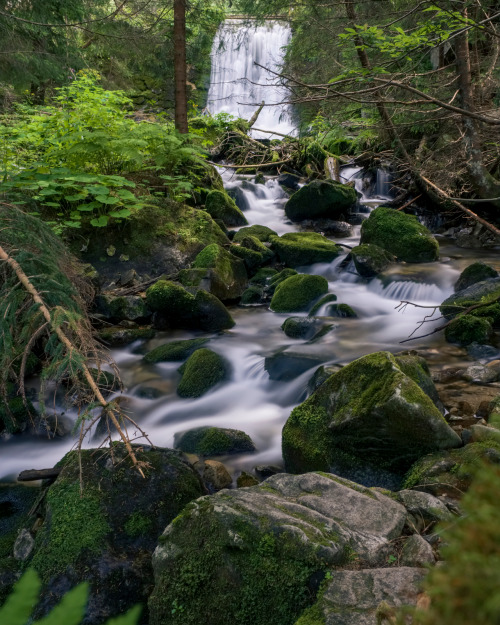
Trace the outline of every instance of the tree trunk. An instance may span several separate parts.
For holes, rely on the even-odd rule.
[[[176,128],[180,133],[184,134],[188,133],[187,110],[187,81],[186,58],[186,26],[185,22],[186,0],[174,0],[174,69],[175,91],[175,124]]]
[[[464,144],[467,162],[467,169],[470,180],[478,196],[485,199],[492,198],[498,198],[491,203],[499,208],[500,184],[489,172],[485,166],[483,161],[481,140],[479,135],[476,121],[472,117],[463,116],[462,121],[464,132]],[[459,84],[459,89],[462,106],[466,111],[472,112],[474,108],[473,101],[468,32],[466,31],[457,38],[455,46],[456,62],[456,68]],[[465,9],[464,17],[468,16]]]

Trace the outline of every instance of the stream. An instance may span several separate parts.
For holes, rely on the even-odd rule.
[[[320,364],[344,365],[361,356],[379,350],[397,351],[416,348],[427,359],[431,367],[441,367],[472,362],[464,350],[445,343],[442,332],[401,345],[416,328],[426,311],[409,306],[402,312],[395,310],[401,299],[423,305],[438,305],[453,292],[453,286],[461,271],[471,262],[482,260],[500,270],[500,263],[494,250],[469,250],[456,247],[450,240],[438,235],[441,251],[440,262],[421,264],[395,264],[379,278],[367,280],[358,276],[352,265],[341,266],[345,254],[331,263],[297,268],[299,272],[322,275],[329,281],[329,293],[336,293],[339,303],[349,304],[358,314],[358,319],[338,318],[328,320],[335,328],[315,342],[288,338],[281,329],[282,322],[291,314],[277,314],[262,306],[233,306],[229,308],[236,324],[231,330],[216,334],[177,330],[159,333],[153,340],[136,342],[124,348],[111,350],[120,371],[124,386],[120,405],[141,425],[156,446],[173,447],[174,434],[194,427],[208,425],[243,430],[253,438],[257,452],[219,458],[235,473],[263,464],[281,465],[281,430],[292,409],[307,397],[309,381]],[[209,337],[208,347],[224,356],[232,365],[232,378],[199,399],[180,399],[176,393],[180,363],[144,364],[143,354],[166,341],[200,337]],[[219,168],[226,188],[236,198],[249,223],[268,226],[280,234],[299,230],[299,226],[288,221],[283,209],[287,196],[274,177],[266,177],[265,184],[254,184],[254,176],[237,175],[231,169]],[[12,480],[23,469],[52,467],[77,442],[73,436],[50,440],[42,436],[22,436],[0,440],[0,480]],[[390,185],[384,172],[379,173],[379,184],[367,186],[363,171],[354,167],[344,167],[340,173],[346,181],[353,180],[360,196],[358,209],[365,218],[373,207],[382,203]],[[310,359],[311,366],[291,380],[271,380],[265,368],[265,359],[280,350],[286,350]],[[273,39],[273,56],[289,35],[281,24],[279,47],[269,24],[260,40]],[[359,242],[360,228],[358,224],[347,238],[329,238],[352,248]],[[220,54],[219,62],[233,68],[237,66],[237,60],[228,58]],[[430,322],[418,334],[429,333],[438,322]],[[77,415],[67,411],[63,418],[75,421]],[[86,445],[95,447],[100,441],[93,438]],[[282,124],[288,112],[277,112]],[[274,129],[279,128],[276,121],[265,121]],[[264,82],[263,76],[256,76],[254,82]],[[236,33],[236,25],[230,25],[232,34]],[[211,97],[220,100],[214,89]]]

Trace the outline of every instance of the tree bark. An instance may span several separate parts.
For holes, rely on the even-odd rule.
[[[175,124],[177,131],[183,134],[188,133],[187,110],[187,80],[186,57],[186,22],[185,18],[186,6],[186,0],[174,0],[174,69],[175,91]]]
[[[493,177],[483,163],[482,146],[476,121],[470,117],[463,116],[462,121],[464,132],[464,144],[467,162],[467,169],[470,180],[476,193],[482,198],[497,198],[500,194],[500,183]],[[467,30],[457,37],[455,45],[456,66],[462,109],[473,112],[473,98],[468,33]],[[494,200],[492,204],[500,209],[500,201]],[[468,16],[465,8],[464,17]]]

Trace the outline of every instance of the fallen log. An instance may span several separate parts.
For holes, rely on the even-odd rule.
[[[61,468],[50,468],[48,469],[43,469],[37,470],[33,469],[29,470],[25,470],[20,473],[17,479],[22,482],[34,481],[44,479],[53,479],[57,478],[61,471]]]

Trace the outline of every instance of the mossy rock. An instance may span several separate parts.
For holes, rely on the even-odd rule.
[[[403,370],[394,357],[388,352],[376,352],[354,361],[329,378],[303,403],[293,410],[283,429],[282,444],[286,469],[294,473],[316,470],[331,471],[370,485],[385,486],[385,480],[400,478],[417,459],[428,453],[461,446],[461,439],[448,425],[432,401]]]
[[[218,456],[230,454],[254,452],[256,450],[255,445],[250,437],[243,431],[233,429],[204,426],[175,434],[174,439],[174,447],[186,453],[190,453],[205,456]]]
[[[498,278],[498,272],[490,266],[482,262],[478,261],[470,265],[463,270],[454,286],[455,292],[461,291],[477,283],[493,278]]]
[[[129,344],[137,340],[145,340],[154,338],[156,331],[150,327],[144,328],[126,328],[118,326],[109,328],[106,328],[98,332],[99,339],[105,343],[113,347],[121,346]]]
[[[322,298],[316,303],[314,305],[309,312],[309,316],[313,316],[317,314],[319,310],[327,304],[337,301],[337,296],[334,293],[328,294]]]
[[[186,286],[201,286],[222,301],[233,300],[241,296],[247,285],[248,277],[244,262],[217,244],[211,244],[202,250],[195,259],[190,270],[180,271],[179,280]]]
[[[465,491],[469,488],[476,473],[483,470],[485,461],[500,466],[500,444],[493,440],[488,441],[471,443],[461,448],[427,455],[415,462],[405,475],[403,488],[424,491],[436,496],[446,495],[459,500]]]
[[[420,263],[437,261],[439,257],[439,244],[426,227],[421,224],[415,216],[405,214],[387,207],[377,207],[363,223],[361,227],[361,244],[371,244],[376,245],[386,250],[401,260],[410,263]]]
[[[210,390],[216,385],[223,381],[228,379],[230,372],[230,366],[226,359],[214,352],[206,348],[202,348],[195,351],[182,366],[179,370],[182,375],[182,379],[178,386],[177,391],[178,395],[185,398],[196,398],[202,396]]]
[[[263,267],[258,270],[254,276],[249,280],[250,284],[255,285],[265,286],[269,284],[274,277],[278,275],[278,271],[276,269],[269,267]]]
[[[462,315],[452,320],[445,329],[445,337],[448,342],[462,346],[466,346],[472,343],[486,344],[491,341],[493,334],[493,329],[489,319],[481,318],[469,314]]]
[[[256,251],[243,246],[237,245],[233,245],[231,248],[231,253],[241,259],[245,264],[245,266],[250,276],[266,261],[262,253]]]
[[[252,285],[247,288],[242,295],[240,302],[240,305],[245,306],[259,305],[263,303],[264,295],[264,289],[261,287],[256,285]]]
[[[278,234],[271,229],[265,226],[256,224],[251,226],[244,227],[238,230],[235,235],[233,239],[234,243],[239,243],[242,239],[248,236],[254,236],[262,242],[269,242],[271,236],[275,236]]]
[[[145,363],[154,363],[170,361],[182,361],[189,357],[194,351],[200,348],[207,343],[208,339],[204,338],[197,339],[192,339],[173,341],[157,347],[146,354],[143,359]]]
[[[286,268],[282,270],[282,271],[271,277],[269,281],[268,289],[271,294],[273,294],[278,286],[287,279],[292,276],[298,275],[297,271],[291,268]]]
[[[314,601],[319,584],[327,570],[346,564],[359,555],[365,561],[375,563],[390,541],[400,535],[407,514],[403,506],[380,494],[372,494],[334,476],[311,474],[300,476],[281,474],[270,477],[260,485],[223,491],[189,504],[181,515],[166,528],[154,556],[155,588],[150,598],[150,625],[200,625],[292,625],[303,610]]]
[[[246,225],[248,222],[244,215],[230,196],[226,192],[215,190],[207,194],[205,205],[205,210],[211,215],[213,219],[221,219],[227,227],[237,227]]]
[[[239,241],[240,245],[261,254],[263,258],[263,262],[267,262],[271,260],[274,256],[274,252],[256,237],[252,235],[249,235],[244,237]]]
[[[394,355],[396,361],[401,370],[414,381],[433,402],[440,412],[444,414],[444,407],[440,399],[436,388],[431,376],[431,373],[426,360],[413,351],[399,353]]]
[[[395,257],[390,253],[377,245],[367,244],[354,247],[351,251],[351,255],[357,271],[361,277],[371,278],[376,276],[387,268],[391,264],[395,261]]]
[[[181,285],[168,280],[159,280],[146,290],[146,301],[149,308],[155,312],[160,312],[165,313],[167,310],[169,316],[175,317],[179,315],[186,315],[191,313],[194,305],[194,296],[190,293]]]
[[[282,324],[281,328],[286,335],[291,338],[302,339],[310,339],[318,333],[324,325],[320,320],[309,317],[290,317]]]
[[[483,280],[455,293],[442,302],[440,309],[441,314],[448,319],[462,313],[470,307],[481,304],[480,308],[475,309],[469,313],[477,317],[483,316],[487,317],[492,314],[491,306],[495,306],[500,298],[500,278],[491,278],[493,279]]]
[[[343,303],[332,303],[327,306],[326,310],[326,314],[331,317],[348,318],[357,318],[358,316],[356,312],[348,305]]]
[[[200,289],[195,293],[194,310],[193,318],[191,323],[193,327],[210,332],[217,332],[223,330],[232,328],[235,324],[234,320],[227,309],[221,301],[212,294]]]
[[[324,356],[320,354],[319,355],[309,351],[304,351],[298,348],[292,346],[279,349],[273,354],[265,357],[264,364],[264,368],[271,380],[284,381],[289,381],[294,379],[311,369],[317,367],[324,361]]]
[[[117,297],[105,294],[99,294],[95,300],[95,304],[97,312],[104,315],[108,319],[118,322],[123,320],[140,322],[145,320],[151,316],[151,312],[142,297],[138,296],[121,296]]]
[[[280,237],[274,236],[270,239],[272,248],[283,263],[289,267],[294,267],[316,263],[328,263],[335,259],[341,252],[342,248],[325,237],[318,233],[298,232],[300,233],[287,233]]]
[[[270,308],[275,312],[297,312],[307,310],[313,303],[318,298],[325,294],[328,290],[328,282],[324,277],[320,276],[304,274],[297,274],[286,279],[277,286],[271,301]]]
[[[43,580],[42,598],[35,614],[37,618],[48,611],[68,589],[83,581],[89,582],[89,598],[84,621],[90,625],[101,625],[109,617],[121,614],[135,604],[145,602],[152,586],[151,557],[162,529],[180,513],[186,504],[206,492],[197,473],[183,458],[182,453],[161,448],[149,449],[135,446],[134,450],[145,474],[145,478],[133,467],[123,444],[114,442],[112,450],[98,449],[69,452],[60,462],[61,472],[53,485],[47,490],[43,523],[36,536],[35,553],[30,565],[37,571]]]
[[[316,180],[304,186],[294,193],[285,205],[285,212],[287,217],[293,221],[301,221],[307,219],[324,218],[337,219],[349,212],[356,202],[357,199],[355,189],[349,185],[331,181],[322,181]]]

